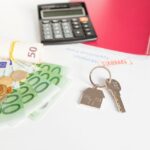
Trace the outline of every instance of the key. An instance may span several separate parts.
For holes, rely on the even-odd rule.
[[[120,93],[121,89],[121,87],[118,81],[117,81],[113,79],[112,78],[111,83],[109,79],[106,79],[106,86],[108,90],[114,98],[116,105],[118,109],[118,111],[123,112],[125,112],[125,109],[123,103],[121,99]]]
[[[83,91],[81,101],[80,103],[83,104],[98,108],[102,107],[101,106],[102,101],[104,97],[104,95],[103,91],[98,89],[94,87],[95,88],[87,88],[87,89]]]

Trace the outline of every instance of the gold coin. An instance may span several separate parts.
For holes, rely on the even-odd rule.
[[[7,87],[7,94],[8,94],[13,92],[13,88],[11,87]]]
[[[6,95],[7,95],[7,86],[5,85],[0,84],[0,97],[2,97]]]
[[[27,78],[28,74],[28,73],[22,70],[17,70],[11,73],[11,77],[13,80],[14,81],[21,81]]]
[[[13,81],[11,77],[3,76],[5,77],[0,77],[0,84],[8,86],[8,87],[12,85]]]

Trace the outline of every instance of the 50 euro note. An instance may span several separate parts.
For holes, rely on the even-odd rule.
[[[26,42],[12,41],[7,39],[1,38],[0,39],[0,58],[4,59],[19,60],[27,62],[36,63],[40,63],[41,61],[43,46],[43,44],[39,43],[32,43]]]
[[[26,42],[18,41],[14,41],[3,38],[0,38],[0,58],[3,59],[10,59],[16,61],[14,60],[22,61],[24,62],[37,64],[42,63],[48,63],[61,64],[65,65],[65,66],[69,64],[69,61],[72,61],[70,57],[70,55],[65,54],[65,58],[68,60],[67,63],[62,63],[64,62],[63,59],[64,51],[61,50],[66,49],[66,47],[61,45],[62,46],[55,45],[57,46],[44,46],[43,44],[39,43]],[[58,51],[57,53],[58,49],[59,50],[59,54],[58,55]],[[55,49],[57,50],[55,54]]]

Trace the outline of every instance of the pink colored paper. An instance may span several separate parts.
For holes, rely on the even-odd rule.
[[[115,50],[129,53],[140,54],[146,54],[147,50],[147,47],[150,34],[150,0],[84,0],[87,6],[89,13],[90,16],[95,28],[96,32],[98,36],[98,40],[94,42],[91,42],[85,43],[96,46]],[[80,1],[78,0],[72,0],[75,1]]]

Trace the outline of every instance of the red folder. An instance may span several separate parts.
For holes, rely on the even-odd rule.
[[[93,42],[85,43],[96,46],[115,50],[129,53],[138,54],[148,54],[148,44],[150,33],[150,0],[81,0],[86,3],[88,10],[89,14],[94,25],[94,27],[98,36],[98,40]],[[79,0],[71,0],[74,1],[81,1]]]

